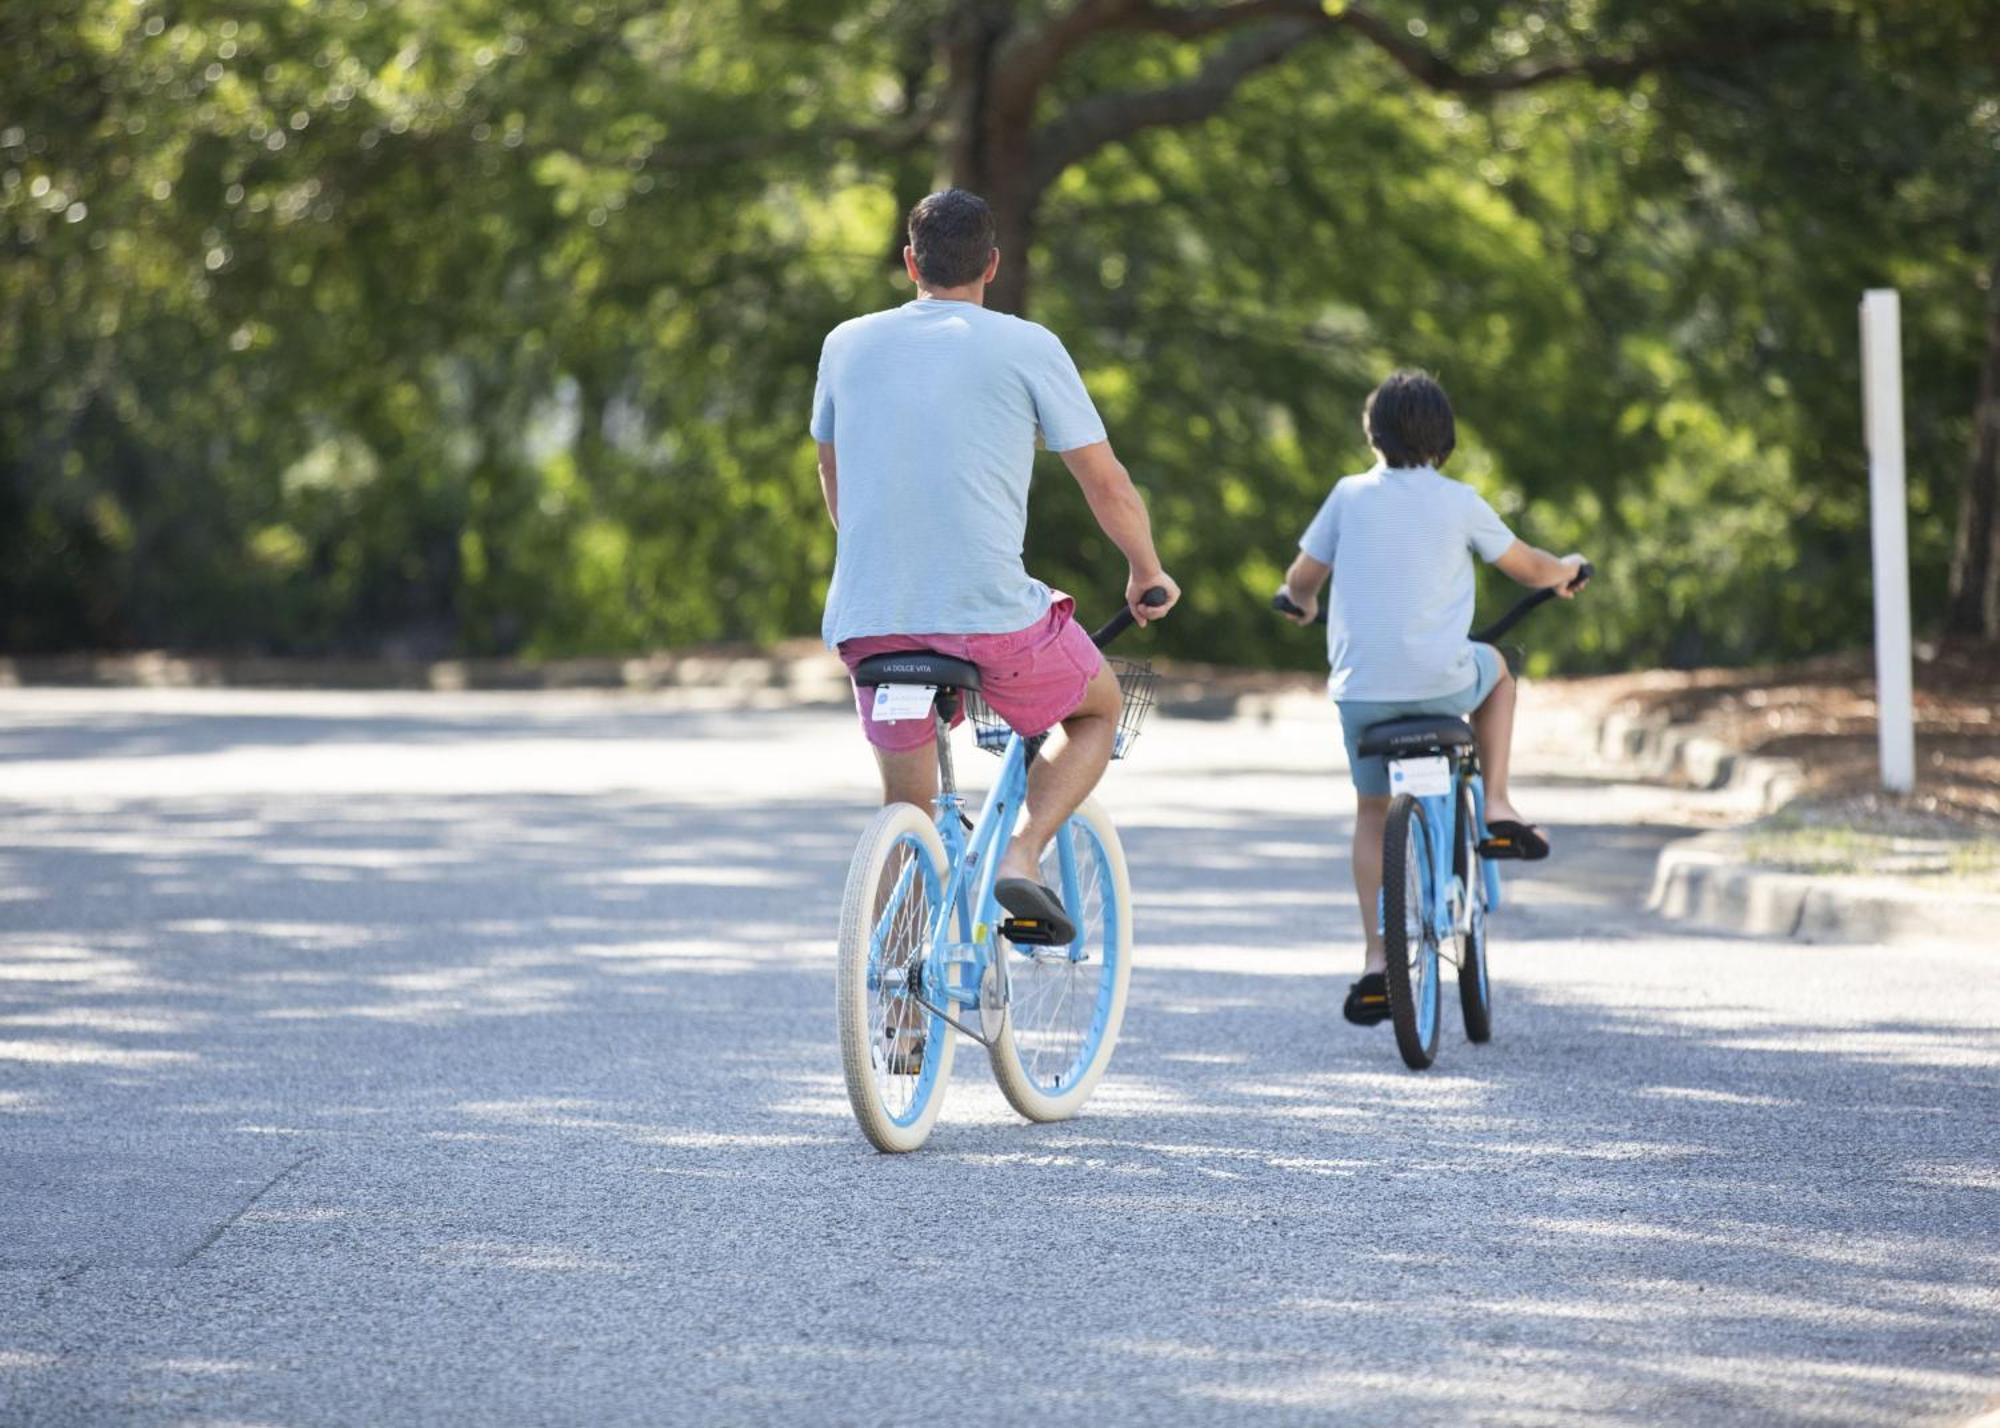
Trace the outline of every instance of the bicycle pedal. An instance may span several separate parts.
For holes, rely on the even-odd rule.
[[[1068,941],[1056,935],[1059,930],[1045,920],[1028,918],[1009,918],[1001,922],[999,930],[1001,936],[1018,946],[1053,946]]]

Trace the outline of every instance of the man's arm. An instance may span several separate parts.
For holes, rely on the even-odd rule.
[[[1307,625],[1313,622],[1318,613],[1319,593],[1331,573],[1331,566],[1301,551],[1296,557],[1286,573],[1283,591],[1300,613],[1285,616],[1296,624]]]
[[[1571,587],[1585,561],[1582,555],[1574,554],[1558,557],[1517,539],[1493,563],[1503,573],[1524,586],[1535,589],[1555,588],[1562,598],[1572,598],[1577,590]]]
[[[1149,518],[1143,499],[1108,441],[1100,441],[1061,452],[1060,456],[1078,483],[1099,526],[1127,558],[1129,571],[1126,601],[1141,625],[1166,614],[1180,598],[1179,586],[1163,571],[1152,538]],[[1169,596],[1166,605],[1149,607],[1138,603],[1145,592],[1155,587],[1165,588]]]
[[[837,472],[835,448],[831,442],[817,442],[818,452],[818,470],[823,496],[831,522],[838,530],[838,511]]]

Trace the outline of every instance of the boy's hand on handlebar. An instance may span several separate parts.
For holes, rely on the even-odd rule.
[[[1166,615],[1177,603],[1182,593],[1178,584],[1161,569],[1149,573],[1131,572],[1125,592],[1125,600],[1137,623],[1143,626]],[[1149,604],[1143,603],[1146,595],[1153,590],[1164,590],[1167,597],[1164,602]]]
[[[1281,584],[1274,598],[1274,606],[1287,619],[1296,625],[1307,626],[1314,622],[1318,613],[1318,592],[1308,592],[1302,600],[1292,594],[1289,585]],[[1283,597],[1283,603],[1279,603],[1277,597]]]
[[[1560,558],[1560,563],[1568,569],[1565,577],[1555,588],[1557,595],[1564,599],[1574,598],[1588,582],[1593,572],[1585,557],[1577,552]]]

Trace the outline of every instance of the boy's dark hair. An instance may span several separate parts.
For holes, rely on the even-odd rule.
[[[995,225],[989,206],[981,197],[957,188],[929,194],[911,209],[906,227],[917,270],[927,285],[937,288],[957,288],[982,278],[995,246]]]
[[[1455,448],[1455,423],[1451,405],[1441,386],[1428,374],[1414,370],[1399,370],[1382,382],[1368,397],[1362,415],[1368,440],[1390,468],[1443,465]]]

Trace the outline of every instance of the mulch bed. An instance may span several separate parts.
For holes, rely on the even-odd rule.
[[[1873,655],[1865,650],[1776,667],[1656,672],[1574,681],[1596,698],[1635,713],[1662,713],[1744,752],[1798,760],[1805,770],[1809,801],[1844,806],[1859,820],[1942,820],[1987,831],[2000,829],[2000,645],[1920,646],[1915,667],[1918,789],[1910,799],[1893,798],[1880,793]]]

